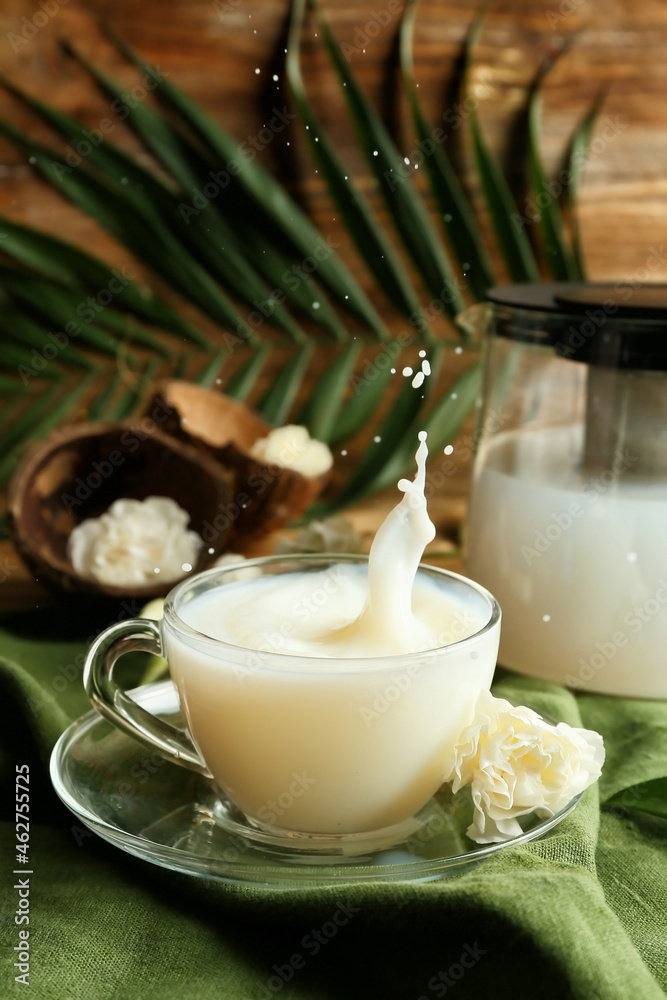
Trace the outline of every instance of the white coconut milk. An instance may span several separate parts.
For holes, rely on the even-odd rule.
[[[582,476],[576,467],[582,440],[581,426],[563,426],[497,434],[478,457],[466,530],[465,573],[493,592],[504,611],[499,663],[525,674],[547,679],[585,690],[641,697],[667,697],[667,486],[659,481],[640,480],[631,469],[636,458],[628,452],[615,455],[615,470],[590,477]]]

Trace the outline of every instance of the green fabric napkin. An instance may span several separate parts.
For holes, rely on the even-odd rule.
[[[436,997],[562,1000],[660,1000],[667,990],[667,703],[575,695],[558,686],[501,673],[493,692],[576,726],[598,729],[604,737],[608,756],[601,782],[586,792],[576,810],[542,839],[502,851],[465,873],[430,883],[342,884],[290,892],[214,884],[180,875],[136,859],[93,836],[81,838],[79,824],[57,800],[46,773],[49,750],[67,723],[89,709],[80,682],[85,642],[66,638],[66,623],[47,612],[12,619],[0,634],[0,680],[4,706],[0,753],[4,874],[1,996],[19,996],[24,986],[14,981],[21,928],[15,921],[20,881],[29,878],[30,956],[29,995],[37,1000],[263,1000],[272,996],[292,1000],[431,1000]],[[30,766],[30,875],[16,874],[15,767]]]

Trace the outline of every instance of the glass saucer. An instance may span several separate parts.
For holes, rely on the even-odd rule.
[[[463,872],[498,851],[538,838],[558,824],[578,804],[578,795],[556,816],[541,820],[532,815],[522,819],[524,833],[505,844],[477,845],[464,833],[472,820],[473,805],[465,790],[454,797],[445,785],[417,817],[408,835],[399,844],[353,854],[309,855],[281,854],[243,833],[242,825],[231,831],[215,818],[221,808],[214,790],[204,777],[165,760],[108,723],[94,710],[74,722],[62,735],[51,754],[51,778],[58,796],[85,826],[114,845],[142,859],[182,873],[231,884],[290,890],[346,882],[387,881],[428,881]],[[131,693],[133,698],[148,710],[181,725],[177,693],[171,681],[147,685]]]

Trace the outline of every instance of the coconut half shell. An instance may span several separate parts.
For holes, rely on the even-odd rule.
[[[144,499],[150,495],[170,497],[190,515],[190,528],[203,537],[206,525],[212,525],[221,510],[226,510],[232,496],[231,476],[225,469],[199,450],[145,424],[97,422],[74,425],[57,430],[27,452],[11,481],[8,499],[11,530],[18,551],[42,583],[61,592],[103,596],[120,600],[130,597],[146,600],[166,594],[176,581],[160,581],[144,587],[116,588],[79,576],[67,556],[68,539],[74,526],[87,518],[101,516],[117,498]],[[208,533],[194,572],[207,568],[226,547],[230,526]]]
[[[284,526],[297,518],[314,502],[328,481],[328,474],[310,478],[285,467],[264,464],[249,456],[254,443],[270,433],[273,427],[242,403],[224,395],[183,381],[171,380],[159,384],[156,394],[145,412],[149,420],[157,422],[163,431],[198,448],[232,471],[234,475],[234,492],[227,514],[231,524],[231,546],[242,549],[245,542]],[[219,515],[218,521],[221,525],[226,517]]]

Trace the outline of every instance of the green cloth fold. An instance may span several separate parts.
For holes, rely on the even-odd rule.
[[[17,902],[15,848],[14,784],[16,764],[30,766],[30,997],[41,1000],[257,1000],[276,996],[288,1000],[431,1000],[436,997],[562,1000],[660,1000],[667,992],[667,804],[660,799],[667,777],[667,703],[573,694],[556,685],[499,672],[493,692],[570,724],[598,730],[606,740],[607,760],[600,783],[587,791],[574,812],[540,840],[501,851],[469,871],[431,883],[339,884],[290,892],[207,883],[142,862],[92,836],[81,836],[81,825],[58,801],[48,781],[47,766],[51,746],[68,723],[89,709],[80,681],[85,643],[54,636],[54,617],[45,613],[10,622],[0,634],[0,681],[4,708],[0,760],[3,783],[1,836],[5,866],[2,995],[19,995],[22,985],[14,982],[19,927],[14,921]]]

